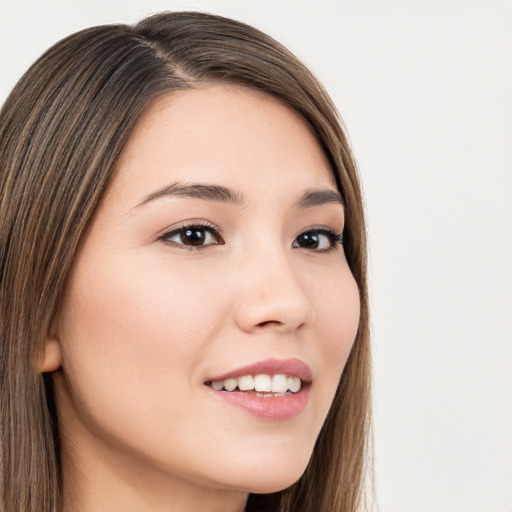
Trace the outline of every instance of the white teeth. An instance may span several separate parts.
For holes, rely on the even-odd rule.
[[[272,380],[270,376],[268,375],[256,375],[254,378],[254,389],[259,392],[268,392],[272,391]]]
[[[295,377],[292,379],[292,383],[290,387],[290,391],[293,393],[294,393],[298,392],[301,388],[301,381],[299,378]]]
[[[272,392],[275,393],[285,393],[288,389],[287,383],[287,379],[286,375],[280,374],[278,375],[274,375],[272,378]]]
[[[254,376],[249,375],[240,377],[238,379],[232,378],[226,379],[222,381],[211,381],[209,386],[218,391],[226,390],[227,391],[233,391],[238,388],[241,391],[255,391],[258,393],[273,393],[279,396],[286,394],[287,392],[296,393],[301,389],[302,381],[297,377],[290,377],[283,374],[273,375],[262,374]]]
[[[224,380],[224,388],[228,391],[233,391],[238,386],[238,382],[237,379],[233,379],[228,379]]]
[[[211,387],[216,390],[219,391],[223,389],[224,387],[224,381],[212,381],[211,383]]]
[[[254,389],[254,378],[251,376],[246,376],[238,378],[238,386],[239,390],[243,391],[252,390]]]

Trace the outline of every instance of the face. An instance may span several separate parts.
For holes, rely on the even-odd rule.
[[[60,367],[54,377],[64,452],[85,460],[90,471],[136,473],[141,480],[151,474],[205,488],[267,493],[290,486],[304,471],[334,395],[356,333],[359,316],[359,295],[341,244],[345,213],[327,160],[305,123],[284,105],[260,93],[229,85],[209,85],[160,98],[142,117],[123,152],[118,167],[76,255],[61,312],[56,340]]]

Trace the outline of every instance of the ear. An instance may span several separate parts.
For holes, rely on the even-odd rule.
[[[38,369],[41,373],[52,372],[56,370],[61,366],[62,362],[62,353],[60,344],[58,340],[54,337],[48,337],[44,345],[44,349],[40,357],[38,364]]]

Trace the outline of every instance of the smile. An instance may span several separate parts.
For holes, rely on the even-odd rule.
[[[267,359],[209,379],[204,382],[206,389],[210,391],[216,399],[220,399],[223,403],[233,406],[261,419],[275,421],[291,419],[303,411],[307,405],[312,378],[309,366],[298,359],[281,360],[277,359]]]
[[[289,394],[298,392],[301,388],[302,384],[301,379],[295,376],[288,376],[284,374],[271,375],[267,374],[261,374],[257,375],[248,375],[237,378],[231,378],[209,382],[205,383],[211,386],[214,390],[231,392],[235,391],[248,392],[254,391],[257,396],[285,396]]]

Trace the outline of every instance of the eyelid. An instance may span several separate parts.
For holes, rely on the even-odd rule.
[[[337,235],[341,235],[343,232],[343,228],[339,231],[331,227],[328,227],[324,225],[313,225],[305,228],[299,231],[298,236],[301,234],[306,233],[310,231],[315,231],[331,233]]]

